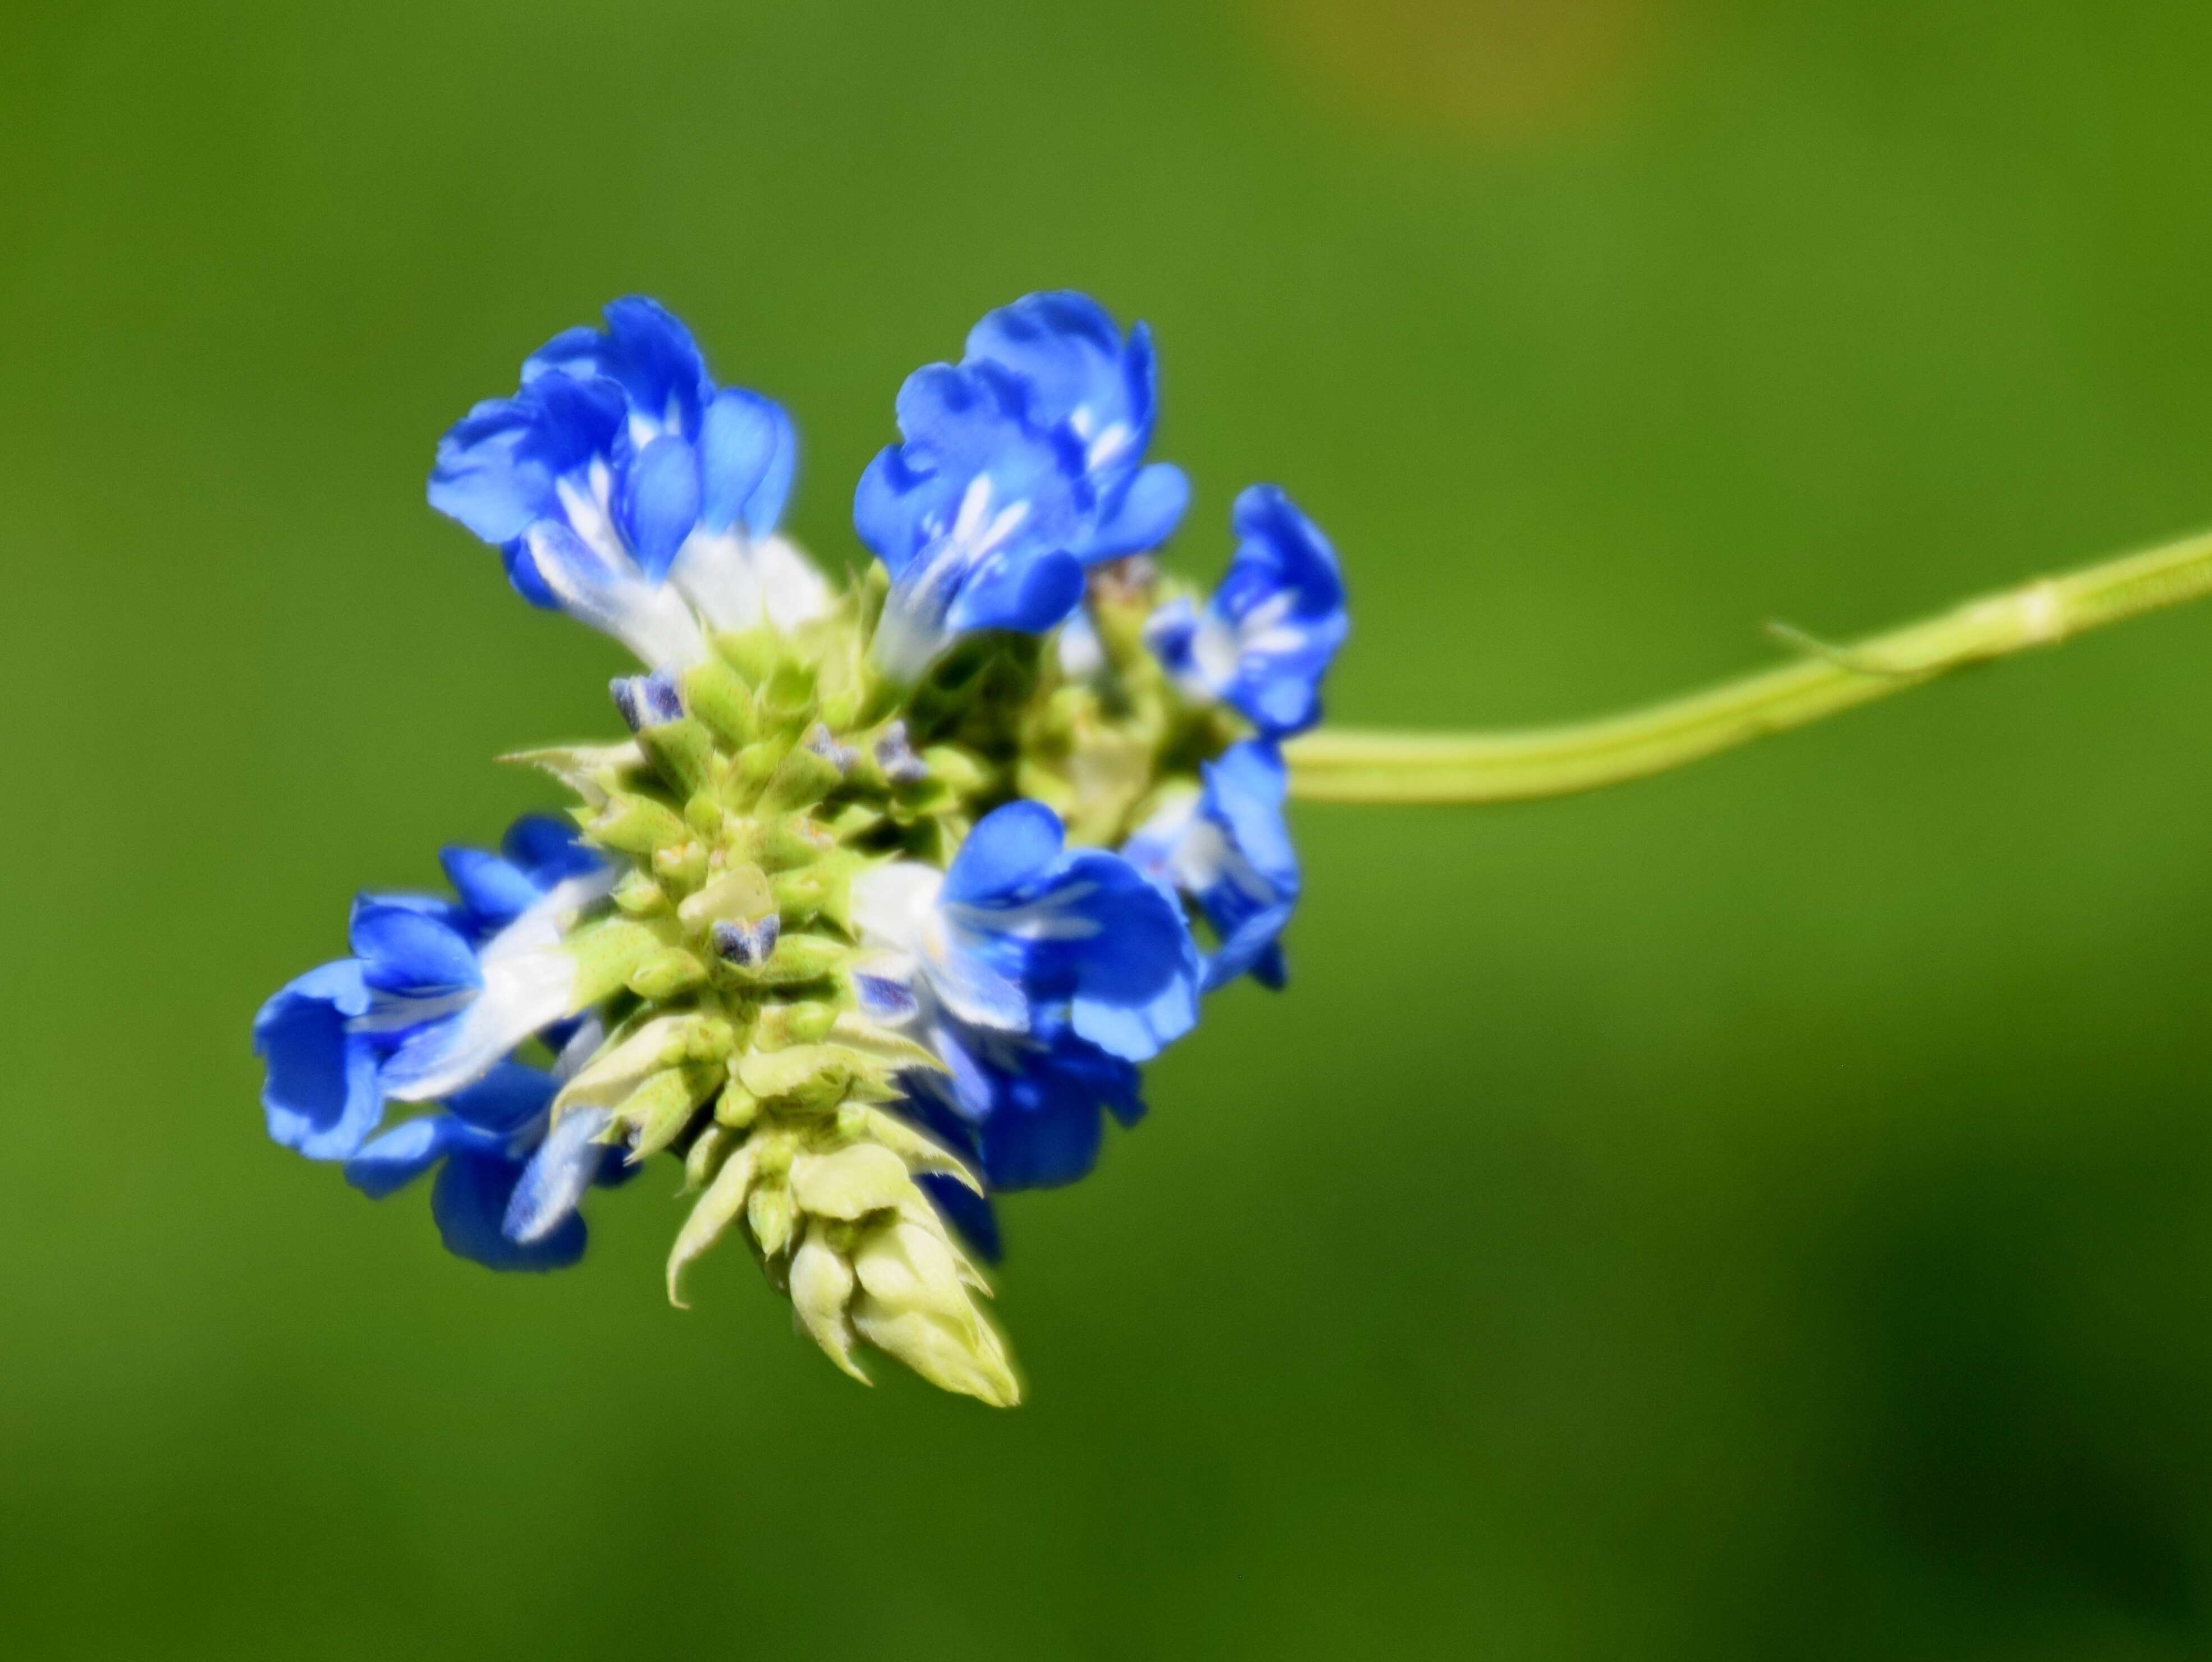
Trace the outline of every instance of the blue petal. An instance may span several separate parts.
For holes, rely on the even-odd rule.
[[[1026,560],[1007,560],[986,565],[962,589],[947,613],[947,622],[957,632],[995,629],[1041,635],[1058,625],[1077,608],[1082,600],[1085,581],[1081,563],[1071,554],[1054,551]]]
[[[450,846],[440,851],[440,863],[481,936],[489,935],[513,921],[540,898],[539,891],[528,874],[509,861],[487,851],[464,846]]]
[[[274,1141],[316,1160],[341,1159],[355,1152],[382,1117],[383,1099],[376,1086],[376,1056],[369,1040],[349,1031],[349,1020],[366,1013],[371,999],[358,962],[345,959],[314,969],[289,983],[264,1003],[253,1023],[253,1044],[267,1068],[262,1097],[269,1134]]]
[[[1202,621],[1181,605],[1163,607],[1147,624],[1146,638],[1165,667],[1195,695],[1221,700],[1243,713],[1269,738],[1283,738],[1310,726],[1320,718],[1319,685],[1349,630],[1344,587],[1334,551],[1321,531],[1277,488],[1255,484],[1239,496],[1231,519],[1240,542],[1222,582],[1207,603]],[[1226,636],[1234,657],[1227,669],[1201,664],[1193,647],[1200,632]]]
[[[699,520],[702,497],[699,458],[689,442],[672,433],[651,440],[624,472],[619,512],[624,536],[643,573],[654,582],[661,581]]]
[[[896,578],[916,551],[911,536],[915,519],[907,507],[907,500],[922,482],[897,445],[885,447],[866,466],[856,487],[853,512],[855,532],[864,545],[883,562],[888,572]]]
[[[1017,1109],[995,1114],[980,1128],[982,1165],[993,1187],[1008,1190],[1056,1186],[1070,1183],[1086,1174],[1096,1165],[1103,1138],[1103,1117],[1096,1103],[1074,1098],[1057,1099],[1033,1111]]]
[[[948,869],[942,892],[944,901],[956,904],[988,904],[1012,894],[1041,878],[1063,849],[1065,831],[1058,815],[1045,804],[1023,798],[1002,806],[979,821],[962,843]]]
[[[379,991],[414,997],[428,997],[482,985],[482,972],[471,943],[451,925],[409,904],[365,896],[356,901],[349,927],[352,951],[362,960],[362,980]]]
[[[896,578],[920,551],[950,533],[972,484],[988,477],[994,514],[1013,503],[1026,504],[1026,514],[1009,552],[1055,551],[1074,538],[1096,500],[1084,476],[1080,444],[1070,436],[1040,434],[1022,419],[1025,388],[1000,371],[935,364],[914,372],[902,385],[897,400],[897,420],[906,442],[882,452],[863,475],[854,504],[856,531]]]
[[[345,1180],[371,1199],[383,1199],[426,1172],[471,1137],[466,1127],[442,1113],[412,1119],[374,1139],[344,1163]]]
[[[459,1120],[477,1129],[502,1136],[511,1136],[547,1111],[558,1087],[556,1080],[544,1070],[512,1061],[500,1062],[481,1078],[454,1092],[445,1099],[447,1110]]]
[[[1146,466],[1132,478],[1079,551],[1087,563],[1154,550],[1164,544],[1176,530],[1189,504],[1191,485],[1181,468],[1165,462]]]
[[[1298,861],[1283,810],[1287,791],[1286,771],[1279,749],[1268,740],[1246,740],[1231,746],[1219,759],[1203,767],[1206,812],[1224,830],[1228,842],[1261,883],[1279,897],[1295,898],[1301,885]]]
[[[699,450],[703,487],[702,521],[709,533],[720,533],[741,521],[749,537],[765,537],[774,530],[790,489],[796,462],[796,435],[787,414],[774,401],[746,389],[729,388],[718,393],[704,414]]]
[[[917,1181],[935,1207],[976,1256],[994,1264],[1002,1259],[1003,1249],[998,1220],[991,1202],[956,1179],[939,1173],[922,1174]]]
[[[688,437],[696,435],[708,385],[702,357],[686,327],[656,301],[632,295],[612,301],[603,310],[607,329],[603,333],[583,326],[562,332],[525,362],[522,377],[526,389],[555,371],[580,379],[606,377],[617,384],[634,411],[657,430],[669,429]]]
[[[562,602],[539,571],[532,555],[527,539],[519,537],[501,546],[502,564],[512,587],[531,605],[541,610],[562,611]]]
[[[1079,1035],[1114,1056],[1134,1062],[1148,1059],[1195,1025],[1200,968],[1195,944],[1180,907],[1170,896],[1120,855],[1099,850],[1081,850],[1066,857],[1054,877],[1054,892],[1038,904],[1056,904],[1064,918],[1087,925],[1089,932],[1046,935],[1030,950],[1034,997],[1060,993],[1069,1000],[1071,1025]]]
[[[1152,358],[1148,334],[1138,325],[1126,354],[1119,329],[1099,302],[1075,290],[1034,293],[989,314],[973,328],[967,341],[967,362],[1000,365],[1024,380],[1031,392],[1029,415],[1041,427],[1072,423],[1089,439],[1119,423],[1130,429],[1127,454],[1139,454],[1149,435],[1152,398]]]
[[[582,841],[574,825],[545,814],[528,814],[517,819],[501,838],[501,851],[507,859],[526,872],[540,890],[550,890],[568,878],[595,873],[604,868],[605,861]]]
[[[562,516],[556,484],[560,479],[581,473],[593,459],[609,457],[624,428],[625,411],[620,389],[611,383],[580,381],[565,376],[548,376],[512,398],[481,402],[441,439],[428,489],[428,502],[490,544],[508,544],[536,519]]]
[[[581,1216],[572,1215],[544,1238],[526,1245],[508,1239],[501,1227],[523,1166],[501,1154],[457,1150],[442,1165],[432,1192],[432,1212],[447,1251],[497,1270],[538,1271],[565,1267],[580,1258],[587,1239]]]

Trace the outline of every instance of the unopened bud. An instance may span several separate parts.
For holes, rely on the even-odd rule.
[[[859,1288],[849,1306],[853,1324],[863,1338],[944,1389],[970,1395],[993,1406],[1012,1406],[1021,1394],[1001,1340],[972,1301],[947,1243],[921,1225],[903,1219],[868,1231],[854,1257]]]
[[[648,916],[669,910],[668,897],[658,882],[647,873],[634,868],[623,878],[613,892],[612,898],[617,908],[632,916]]]
[[[611,797],[605,809],[587,823],[586,829],[592,840],[605,847],[638,856],[651,855],[657,849],[688,841],[691,834],[682,819],[672,809],[652,799],[629,794],[619,794]]]
[[[678,907],[678,917],[688,929],[702,929],[717,919],[740,921],[757,918],[775,910],[775,902],[767,877],[758,866],[748,863],[728,867],[719,875],[713,878]]]
[[[679,947],[665,947],[652,954],[633,970],[627,982],[631,991],[649,1001],[665,1001],[703,983],[707,977],[706,966],[693,954]]]
[[[763,1182],[752,1190],[746,1204],[747,1225],[761,1253],[767,1257],[775,1257],[789,1244],[796,1215],[790,1190],[786,1184]]]
[[[758,803],[762,813],[789,813],[810,807],[819,801],[844,778],[844,770],[835,758],[802,745],[792,749],[782,758],[762,789]]]
[[[714,1070],[696,1065],[668,1068],[646,1080],[617,1111],[617,1117],[635,1132],[629,1162],[635,1165],[670,1145],[680,1135],[697,1109],[714,1091],[717,1080]]]
[[[863,1141],[830,1153],[802,1154],[794,1160],[791,1178],[793,1196],[802,1211],[817,1216],[854,1221],[874,1213],[894,1209],[914,1190],[907,1166],[895,1153],[879,1144]]]
[[[757,736],[753,725],[751,690],[728,663],[716,656],[685,672],[681,684],[687,707],[727,745],[740,748]]]
[[[853,1265],[830,1242],[825,1227],[817,1221],[810,1225],[804,1240],[793,1257],[789,1275],[789,1290],[797,1322],[843,1372],[864,1384],[872,1383],[850,1354],[856,1337],[848,1310],[856,1285]]]

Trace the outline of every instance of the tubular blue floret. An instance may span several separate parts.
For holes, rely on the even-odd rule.
[[[623,641],[653,666],[695,664],[704,655],[698,627],[743,630],[769,618],[788,624],[826,607],[827,587],[803,556],[773,536],[796,470],[796,435],[788,417],[775,403],[749,389],[716,387],[688,330],[655,301],[632,296],[606,307],[605,330],[566,330],[526,361],[516,395],[479,404],[441,439],[428,488],[429,502],[501,549],[512,584],[535,606],[564,611]]]
[[[908,378],[896,405],[902,443],[886,447],[866,469],[854,496],[856,531],[883,562],[892,582],[872,648],[877,665],[895,680],[916,680],[958,635],[991,629],[1038,635],[1062,624],[1081,600],[1085,563],[1154,547],[1172,532],[1188,501],[1188,483],[1172,466],[1141,464],[1156,406],[1150,338],[1139,325],[1126,344],[1103,309],[1079,294],[1041,294],[989,314],[975,328],[961,365],[931,364]]]
[[[1210,924],[1218,944],[1204,959],[1202,988],[1211,992],[1249,972],[1270,989],[1284,984],[1285,969],[1279,939],[1294,909],[1300,888],[1299,866],[1283,812],[1287,778],[1279,752],[1270,740],[1247,740],[1232,746],[1217,761],[1201,764],[1202,788],[1156,813],[1125,844],[1121,852],[1139,869],[1189,898]]]
[[[1146,638],[1161,661],[1190,697],[1229,704],[1268,737],[1288,737],[1320,720],[1319,684],[1349,630],[1345,590],[1334,550],[1326,538],[1280,489],[1255,484],[1239,495],[1231,519],[1238,545],[1223,581],[1200,611],[1182,599],[1164,605],[1146,625]]]
[[[878,949],[857,983],[866,1008],[885,1025],[908,1027],[940,1058],[945,1075],[915,1075],[908,1089],[966,1126],[961,1145],[981,1160],[994,1187],[1017,1188],[1073,1181],[1096,1160],[1102,1107],[1132,1123],[1139,1112],[1135,1068],[1194,1026],[1200,970],[1196,946],[1172,898],[1123,857],[1098,849],[1066,849],[1059,818],[1042,804],[1023,800],[998,809],[976,825],[944,874],[913,863],[881,868],[854,884],[854,911],[864,944]]]
[[[510,828],[500,854],[451,847],[441,855],[459,898],[366,894],[356,899],[348,929],[353,956],[299,977],[265,1003],[255,1021],[255,1048],[267,1066],[263,1098],[272,1139],[318,1160],[354,1156],[381,1121],[387,1102],[443,1096],[484,1074],[516,1045],[568,1017],[574,966],[557,947],[564,923],[610,885],[612,872],[558,822],[531,815]]]

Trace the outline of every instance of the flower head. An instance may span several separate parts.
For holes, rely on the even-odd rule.
[[[573,821],[521,820],[496,851],[446,849],[450,895],[364,894],[351,916],[349,955],[280,989],[255,1020],[270,1135],[381,1196],[431,1173],[431,1213],[452,1251],[501,1269],[550,1269],[582,1254],[584,1196],[660,1154],[681,1160],[689,1208],[667,1258],[672,1300],[690,1264],[732,1231],[742,1236],[811,1339],[856,1378],[872,1348],[946,1388],[1003,1406],[1021,1391],[969,1244],[998,1256],[997,1193],[1071,1183],[1096,1165],[1109,1117],[1130,1127],[1144,1114],[1139,1067],[1194,1026],[1202,993],[1246,973],[1280,982],[1279,936],[1298,892],[1276,738],[1313,719],[1315,688],[1345,625],[1328,547],[1278,492],[1247,492],[1231,575],[1204,610],[1154,604],[1166,581],[1146,554],[1172,533],[1188,496],[1180,471],[1145,459],[1157,411],[1152,341],[1081,295],[1046,293],[991,313],[971,332],[963,361],[917,371],[898,397],[901,435],[860,482],[854,523],[881,565],[836,594],[775,530],[797,453],[790,421],[758,393],[715,386],[684,326],[649,301],[617,301],[601,328],[566,331],[526,362],[516,394],[477,406],[441,443],[430,500],[501,551],[517,589],[625,642],[644,665],[610,684],[624,737],[520,756],[575,792]]]

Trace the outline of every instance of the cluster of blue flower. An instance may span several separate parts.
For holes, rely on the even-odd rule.
[[[1158,409],[1152,341],[1077,293],[1032,295],[983,319],[959,362],[916,371],[897,398],[899,433],[860,480],[854,524],[880,569],[835,586],[777,528],[797,460],[791,420],[760,393],[714,384],[684,326],[649,300],[613,302],[601,330],[568,330],[526,361],[516,394],[478,405],[442,439],[428,499],[500,551],[517,591],[617,637],[646,666],[614,686],[633,744],[563,773],[585,795],[584,833],[535,816],[515,825],[498,854],[450,848],[442,861],[457,898],[364,895],[353,910],[349,958],[308,972],[270,998],[254,1023],[270,1135],[379,1196],[438,1166],[432,1206],[450,1249],[498,1268],[550,1268],[581,1252],[583,1193],[623,1173],[645,1143],[683,1148],[708,1120],[697,1088],[661,1134],[597,1087],[677,998],[696,1061],[769,1043],[697,1039],[699,977],[665,967],[696,935],[716,987],[745,988],[816,940],[807,1004],[900,1058],[890,1111],[927,1130],[997,1191],[1069,1182],[1092,1166],[1107,1112],[1129,1123],[1142,1111],[1136,1068],[1195,1024],[1200,996],[1243,976],[1282,983],[1281,933],[1299,893],[1279,743],[1319,719],[1318,685],[1347,630],[1342,582],[1328,542],[1279,490],[1254,486],[1234,504],[1235,556],[1210,597],[1173,593],[1147,557],[1176,530],[1190,494],[1180,469],[1146,460]],[[717,718],[729,664],[759,664],[761,639],[803,646],[813,702],[773,752],[754,706]],[[782,880],[769,909],[731,899],[738,825],[746,837],[837,846],[801,905]],[[729,752],[692,765],[665,808],[622,783],[704,721]],[[985,1255],[996,1255],[989,1205],[944,1172],[916,1172],[931,1197]],[[608,944],[631,919],[666,916],[652,965]],[[441,1105],[426,1116],[380,1130],[390,1103]],[[794,752],[820,776],[811,796],[787,788]],[[805,825],[761,831],[778,803]],[[1103,808],[1086,779],[1115,776]]]

